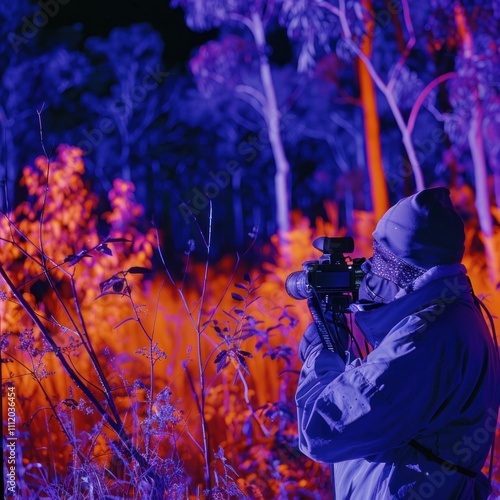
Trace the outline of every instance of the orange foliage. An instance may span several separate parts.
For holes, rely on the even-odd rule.
[[[289,299],[284,290],[284,282],[290,271],[299,270],[304,261],[319,258],[310,241],[319,235],[343,236],[346,232],[338,227],[336,206],[327,204],[328,221],[318,218],[313,225],[298,213],[293,214],[293,230],[271,240],[269,262],[245,275],[238,269],[234,282],[229,282],[236,262],[228,257],[209,269],[204,280],[205,264],[190,264],[187,289],[171,284],[164,273],[157,270],[151,280],[125,275],[131,289],[99,297],[101,283],[136,265],[151,268],[155,238],[153,229],[144,229],[143,210],[133,199],[134,184],[116,180],[109,195],[111,210],[101,217],[109,229],[108,237],[131,241],[108,243],[112,253],[97,250],[103,239],[98,233],[97,200],[83,185],[84,166],[79,149],[63,145],[49,168],[49,186],[47,190],[47,160],[38,158],[34,168],[25,167],[22,181],[33,201],[21,204],[9,218],[0,220],[0,230],[3,265],[33,308],[41,315],[60,347],[98,395],[100,383],[75,331],[81,327],[69,285],[72,276],[84,324],[113,392],[113,398],[131,440],[156,470],[172,478],[172,498],[185,498],[203,488],[203,458],[199,408],[202,377],[205,384],[205,410],[212,472],[225,475],[224,456],[240,477],[228,472],[237,486],[251,498],[300,498],[301,492],[324,491],[324,498],[328,498],[328,473],[326,467],[306,459],[297,448],[294,395],[299,367],[296,350],[301,335],[310,320],[306,302]],[[18,390],[17,410],[24,466],[40,463],[51,477],[74,475],[66,490],[77,488],[78,478],[108,468],[105,478],[110,491],[117,495],[132,466],[112,447],[116,438],[68,376],[36,330],[31,334],[32,325],[6,288],[2,288],[0,306],[3,332],[13,332],[2,340],[4,356],[24,362],[2,364],[2,379],[10,379]],[[477,234],[469,227],[466,259],[477,294],[485,295],[491,310],[500,310],[497,292],[487,278],[484,256],[476,250]],[[354,213],[355,257],[371,256],[371,235],[375,222],[371,213]],[[243,364],[236,354],[219,373],[213,360],[224,349],[236,353],[238,348],[254,355]],[[38,264],[23,255],[29,254],[41,262],[42,250],[49,260],[50,276],[63,301],[58,299],[52,288],[36,288],[47,280]],[[75,441],[63,435],[57,422],[48,418],[47,399],[72,431]],[[135,484],[128,497],[140,497],[141,486]],[[67,259],[92,248],[91,257]],[[175,463],[180,463],[177,477],[173,472]],[[201,304],[201,293],[205,282],[206,291]],[[188,475],[192,484],[181,482]],[[222,446],[224,457],[217,451]]]
[[[272,498],[285,490],[326,488],[328,478],[321,466],[299,456],[294,428],[293,396],[298,367],[294,350],[300,334],[295,314],[286,313],[282,282],[260,278],[264,295],[247,310],[246,303],[257,297],[255,291],[247,298],[241,288],[234,290],[246,298],[235,301],[228,290],[235,259],[225,259],[208,271],[200,327],[197,323],[205,265],[192,264],[186,282],[195,285],[178,291],[160,271],[150,280],[140,281],[131,274],[126,277],[132,291],[101,296],[101,284],[134,266],[152,267],[154,230],[144,230],[143,209],[133,201],[134,185],[117,180],[109,196],[111,210],[101,217],[108,227],[107,239],[129,239],[100,246],[104,239],[98,234],[97,199],[83,185],[84,166],[79,149],[63,145],[51,163],[40,157],[33,168],[24,168],[23,183],[28,189],[30,199],[1,221],[3,265],[30,305],[40,315],[57,344],[98,397],[102,386],[77,333],[85,328],[113,393],[113,398],[130,438],[147,459],[164,464],[175,457],[184,466],[192,481],[191,492],[203,484],[203,463],[199,409],[201,364],[207,385],[205,407],[212,462],[220,445],[240,476],[236,484],[254,497]],[[17,389],[19,426],[23,433],[22,456],[25,466],[40,464],[51,477],[104,466],[122,480],[131,466],[113,452],[114,435],[61,367],[60,362],[35,329],[28,348],[21,342],[33,325],[4,286],[1,309],[4,337],[4,356],[23,362],[2,365],[3,379],[10,379]],[[217,353],[230,346],[256,354],[248,360],[248,374],[236,357],[219,374],[213,361]],[[173,407],[164,429],[152,436],[144,433],[148,420],[156,425],[169,405]],[[252,333],[247,338],[227,344],[216,328],[227,329],[228,336],[242,330]],[[47,398],[66,427],[66,437],[55,419],[50,419]],[[292,266],[299,269],[304,255],[298,254]],[[48,272],[44,274],[40,265],[45,254]],[[256,272],[251,272],[254,289],[259,278]],[[72,295],[70,281],[74,280],[77,302]],[[238,274],[238,280],[251,288]],[[246,315],[236,312],[244,307]]]

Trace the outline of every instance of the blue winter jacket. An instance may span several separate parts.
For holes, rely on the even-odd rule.
[[[413,439],[443,459],[476,472],[480,471],[486,460],[496,427],[500,395],[498,355],[485,322],[471,295],[471,287],[462,265],[434,267],[415,282],[414,290],[374,310],[356,312],[355,321],[374,349],[364,360],[356,359],[346,366],[338,355],[318,345],[311,346],[304,362],[296,395],[298,409],[299,445],[304,454],[319,462],[334,463],[335,499],[367,500],[410,499],[468,500],[487,497],[477,492],[483,487],[484,475],[472,478],[427,458],[408,443]]]

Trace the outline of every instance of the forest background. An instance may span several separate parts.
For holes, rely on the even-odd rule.
[[[83,2],[75,0],[20,1],[0,4],[0,89],[2,253],[2,389],[15,388],[20,445],[16,457],[16,494],[25,499],[36,490],[40,496],[141,498],[144,493],[171,498],[205,497],[326,498],[328,470],[303,458],[297,448],[293,394],[298,372],[297,343],[309,319],[305,304],[285,296],[285,276],[319,254],[310,245],[315,236],[354,236],[356,247],[352,257],[369,256],[373,226],[390,204],[426,186],[447,186],[467,226],[466,260],[476,291],[494,313],[499,310],[500,256],[500,2],[409,1],[259,1]]]

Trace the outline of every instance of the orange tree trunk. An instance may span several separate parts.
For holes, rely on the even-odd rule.
[[[370,183],[370,189],[372,201],[372,208],[375,220],[378,221],[389,207],[388,191],[383,168],[380,135],[380,125],[377,109],[374,83],[365,64],[358,58],[357,63],[360,88],[361,102],[364,120],[366,152],[366,157]],[[369,58],[371,54],[372,46],[372,39],[374,28],[374,22],[370,19],[367,23],[367,32],[363,39],[361,47],[362,52]],[[369,11],[371,11],[371,0],[363,0],[362,5]]]

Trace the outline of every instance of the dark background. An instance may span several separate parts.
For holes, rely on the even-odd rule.
[[[174,67],[182,71],[186,71],[186,64],[193,50],[217,35],[215,30],[202,33],[194,32],[187,27],[184,21],[184,12],[179,8],[172,9],[169,5],[168,0],[143,0],[139,1],[125,0],[71,0],[65,5],[61,5],[59,13],[50,20],[47,26],[47,31],[80,24],[82,29],[82,35],[84,39],[93,36],[106,37],[112,29],[119,26],[124,27],[137,23],[145,22],[151,24],[155,31],[161,34],[165,44],[163,55],[163,63],[170,68]]]
[[[220,173],[234,161],[245,168],[216,194],[214,221],[218,256],[246,246],[246,236],[259,227],[258,247],[264,247],[277,230],[274,176],[275,164],[262,113],[233,90],[241,82],[260,93],[262,89],[257,50],[248,28],[210,17],[210,10],[193,17],[194,2],[185,3],[190,22],[186,22],[183,8],[171,8],[169,0],[58,0],[22,0],[0,7],[3,32],[0,60],[4,76],[0,96],[0,127],[3,137],[0,161],[8,166],[2,176],[12,207],[27,197],[19,185],[22,169],[41,154],[37,110],[44,106],[44,133],[48,150],[60,144],[80,145],[97,136],[95,147],[84,150],[87,187],[100,198],[100,213],[107,211],[108,193],[115,178],[134,182],[136,199],[144,208],[147,219],[159,222],[180,250],[196,231],[179,210],[183,203],[195,203],[196,194],[214,182],[209,173]],[[328,47],[316,45],[309,73],[297,71],[305,41],[285,31],[290,26],[280,17],[266,27],[266,52],[270,59],[278,110],[282,116],[282,141],[290,167],[288,211],[298,210],[314,224],[317,217],[326,218],[325,201],[338,204],[339,224],[349,232],[354,232],[353,211],[371,211],[379,198],[391,204],[416,189],[399,128],[387,100],[379,90],[375,94],[380,132],[381,156],[388,193],[371,194],[363,114],[363,105],[356,65],[339,36],[338,24],[316,26],[318,36],[326,34]],[[484,107],[488,136],[484,135],[490,170],[498,170],[495,101],[498,94],[498,63],[486,53],[497,45],[492,6],[485,2],[485,11],[467,2],[466,9],[479,57],[475,68],[461,56],[452,2],[425,2],[420,9],[410,4],[416,42],[396,83],[393,96],[405,122],[421,90],[436,77],[451,71],[461,71],[460,79],[446,81],[434,89],[428,99],[433,108],[422,106],[411,137],[428,187],[437,184],[460,190],[474,186],[474,164],[467,144],[471,89],[486,89],[493,105]],[[388,81],[392,65],[400,58],[407,34],[397,18],[376,28],[371,61],[383,81]],[[120,121],[125,128],[104,134],[99,128],[102,119],[140,83],[149,69],[161,67],[165,85],[133,102],[131,117]],[[16,48],[8,36],[22,33],[26,23],[43,5],[58,10],[38,32]],[[373,0],[374,13],[386,13],[388,1]],[[199,27],[222,26],[208,31],[195,32],[187,25]],[[198,214],[206,226],[205,210]],[[353,18],[353,28],[362,31]]]

